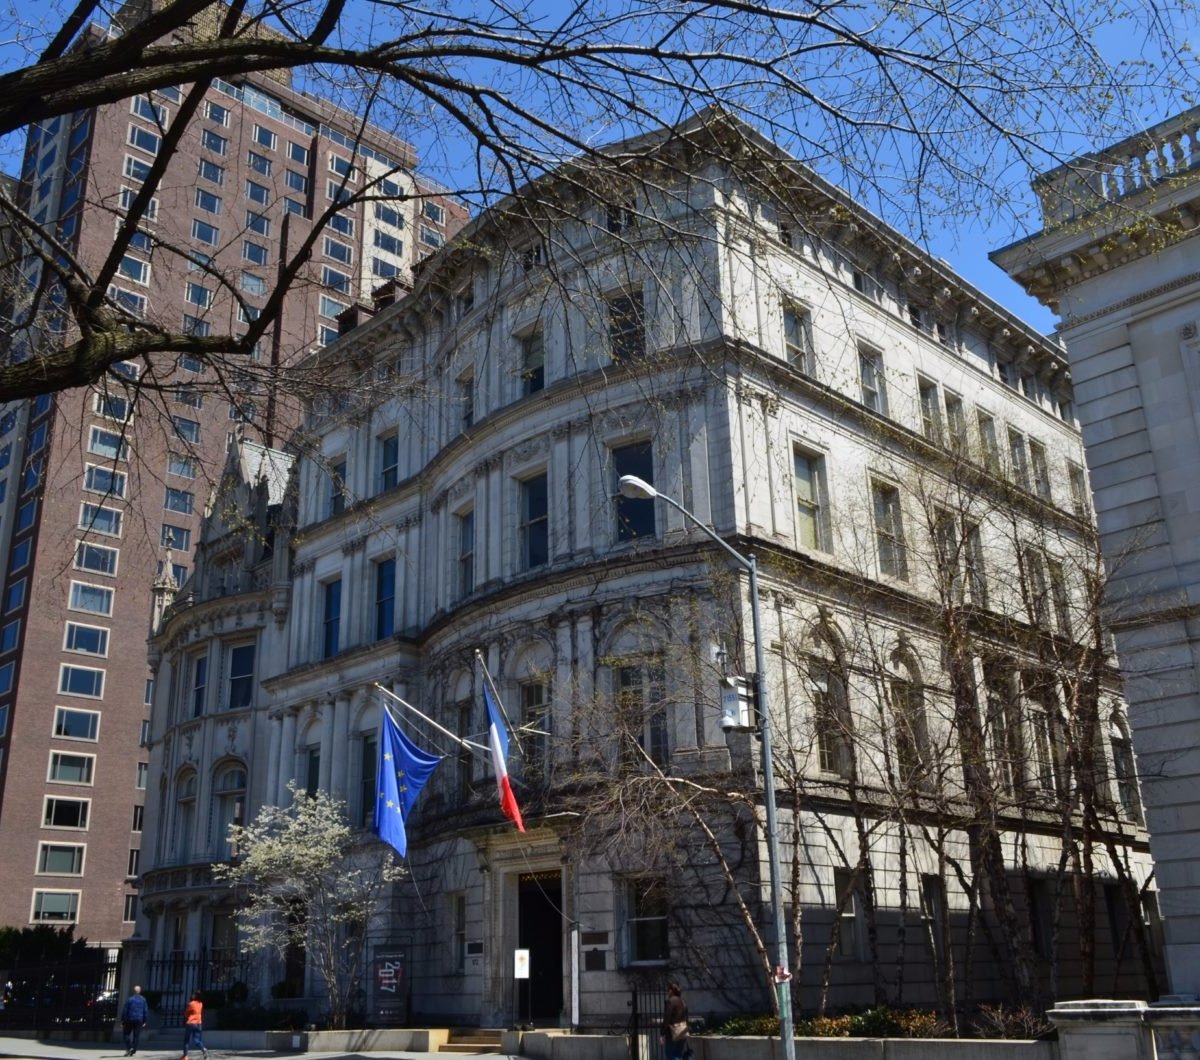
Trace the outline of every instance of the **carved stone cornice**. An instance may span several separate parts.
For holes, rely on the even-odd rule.
[[[367,535],[361,535],[361,536],[343,544],[341,549],[343,556],[349,556],[364,549],[366,546],[368,539]]]

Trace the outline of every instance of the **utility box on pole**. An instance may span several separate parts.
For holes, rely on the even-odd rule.
[[[721,729],[726,732],[736,731],[740,732],[753,731],[755,727],[756,715],[754,700],[754,685],[750,679],[739,676],[721,678]]]

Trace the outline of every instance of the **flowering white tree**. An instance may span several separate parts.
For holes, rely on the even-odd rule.
[[[247,952],[273,951],[281,956],[302,948],[313,971],[325,987],[329,1026],[343,1028],[362,977],[369,928],[389,885],[406,875],[383,844],[367,843],[348,823],[344,803],[320,791],[310,796],[291,784],[292,802],[286,807],[264,806],[249,825],[231,826],[229,837],[234,859],[213,865],[214,876],[234,887],[239,899],[238,921],[241,944]]]

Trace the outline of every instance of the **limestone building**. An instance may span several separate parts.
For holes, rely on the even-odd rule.
[[[392,928],[374,942],[406,952],[413,1019],[492,1024],[511,1020],[513,950],[530,950],[531,978],[514,997],[540,1023],[606,1027],[625,1019],[629,983],[640,976],[679,975],[697,1015],[768,1009],[767,977],[751,938],[769,935],[758,740],[720,727],[721,677],[751,668],[747,585],[722,552],[665,503],[622,498],[616,480],[633,473],[683,505],[761,567],[788,922],[804,934],[795,998],[802,1011],[884,1002],[958,1009],[984,998],[1075,995],[1097,979],[1153,992],[1159,963],[1146,847],[1119,686],[1095,618],[1096,577],[1085,474],[1063,353],[743,124],[712,112],[659,137],[626,142],[593,164],[561,171],[473,223],[419,273],[413,291],[322,351],[330,370],[357,378],[356,400],[312,406],[271,525],[242,540],[218,523],[206,532],[192,577],[156,635],[144,932],[153,958],[232,945],[231,898],[209,883],[207,863],[228,855],[223,829],[232,812],[286,799],[288,782],[331,790],[364,829],[372,820],[381,685],[452,730],[478,738],[485,729],[478,651],[515,725],[510,764],[528,830],[522,835],[500,816],[491,768],[409,712],[401,717],[412,738],[445,756],[410,822],[409,880],[397,887]],[[258,972],[257,989],[318,999],[300,960]],[[262,454],[229,469],[232,496],[249,495],[259,475]],[[226,662],[251,645],[255,666],[244,696]]]
[[[1165,924],[1167,967],[1174,992],[1200,997],[1200,880],[1195,869],[1200,846],[1200,694],[1196,670],[1198,643],[1194,620],[1200,591],[1200,507],[1197,502],[1197,410],[1200,406],[1200,280],[1196,216],[1200,195],[1200,111],[1192,110],[1042,175],[1037,184],[1045,229],[992,255],[1028,291],[1057,311],[1069,355],[1103,547],[1113,589],[1109,616],[1127,685],[1134,744],[1146,796],[1146,815]]]

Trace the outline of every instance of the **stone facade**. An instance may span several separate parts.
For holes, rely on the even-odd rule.
[[[829,1006],[1011,997],[1016,979],[1001,954],[1011,942],[1030,969],[1029,990],[1053,990],[1072,996],[1086,977],[1078,937],[1095,940],[1095,973],[1140,992],[1157,959],[1138,893],[1149,873],[1134,775],[1123,754],[1124,704],[1088,607],[1090,521],[1062,352],[739,124],[719,118],[622,148],[653,157],[641,177],[562,174],[525,203],[480,218],[419,276],[416,289],[326,350],[331,371],[358,384],[312,407],[293,472],[294,508],[280,507],[273,555],[261,567],[218,526],[200,549],[192,598],[174,605],[155,640],[158,678],[152,738],[146,930],[155,956],[216,943],[230,900],[206,884],[204,863],[223,854],[222,771],[243,770],[246,811],[287,798],[288,783],[331,790],[365,828],[375,808],[375,738],[383,705],[397,698],[481,743],[483,660],[515,726],[509,761],[528,831],[502,820],[490,767],[404,707],[401,722],[419,744],[446,755],[410,819],[409,880],[397,888],[393,925],[376,943],[406,950],[413,1019],[493,1024],[521,1016],[578,1027],[624,1024],[630,982],[671,973],[684,980],[695,1015],[767,1009],[769,993],[745,923],[770,936],[756,737],[720,728],[721,673],[750,669],[748,587],[720,549],[667,504],[619,498],[619,474],[643,477],[760,564],[787,900],[804,930],[796,1002],[814,1009],[828,979]],[[228,711],[212,665],[245,639],[257,644],[254,698]],[[1015,935],[978,913],[977,858],[995,857],[988,901],[1008,901]],[[1096,873],[1079,880],[1059,870],[1065,824],[1083,836]],[[531,950],[531,988],[513,987],[513,950]],[[1085,761],[1089,792],[1076,803],[1076,763]],[[232,595],[221,591],[254,568],[262,577]],[[288,983],[281,965],[258,984]]]
[[[992,256],[1029,291],[1059,311],[1070,360],[1101,538],[1112,585],[1110,617],[1124,676],[1165,925],[1168,972],[1175,993],[1200,996],[1200,878],[1195,870],[1200,849],[1200,696],[1196,663],[1200,642],[1194,626],[1200,586],[1200,479],[1195,458],[1200,432],[1200,282],[1196,214],[1200,198],[1200,112],[1193,110],[1043,176],[1038,183],[1046,229]]]

